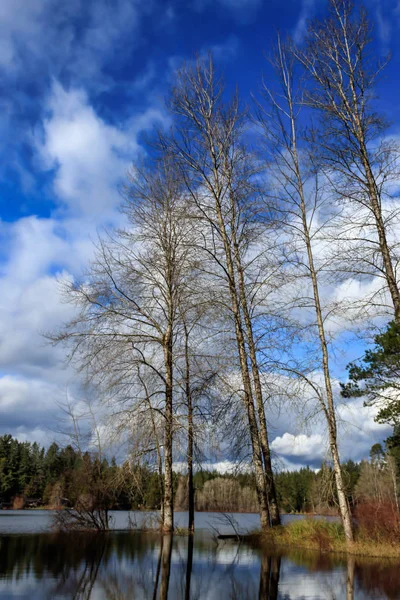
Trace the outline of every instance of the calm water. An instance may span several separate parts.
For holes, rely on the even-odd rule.
[[[51,530],[54,512],[45,510],[0,510],[0,535],[6,533],[40,533]],[[196,530],[223,533],[234,533],[235,530],[244,533],[260,528],[259,514],[229,514],[232,524],[220,513],[200,513],[195,513],[195,524]],[[111,517],[111,528],[117,530],[126,530],[130,524],[139,527],[156,528],[158,513],[147,511],[110,511]],[[175,526],[183,528],[187,527],[188,517],[188,512],[175,512]],[[283,522],[305,518],[300,515],[283,515]],[[336,517],[326,517],[336,521]]]
[[[0,598],[102,600],[154,599],[211,600],[249,599],[288,600],[300,599],[359,600],[400,599],[400,564],[383,561],[348,559],[340,556],[311,554],[301,552],[273,553],[230,542],[216,542],[208,523],[215,520],[221,530],[217,515],[197,514],[198,526],[204,524],[192,539],[182,536],[164,536],[154,533],[126,532],[115,531],[108,534],[57,534],[46,531],[37,534],[37,527],[44,529],[50,524],[50,514],[34,511],[3,511],[0,516]],[[234,515],[244,530],[257,519],[255,515]],[[22,534],[21,527],[32,532]]]

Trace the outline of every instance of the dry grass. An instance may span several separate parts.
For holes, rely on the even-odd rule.
[[[358,556],[400,558],[400,544],[391,540],[386,541],[382,539],[378,540],[368,537],[365,531],[356,530],[356,539],[351,545],[347,546],[342,525],[335,522],[309,518],[295,521],[287,525],[274,528],[263,534],[259,534],[258,543],[279,548],[301,548],[323,552],[332,552],[352,554]],[[256,537],[254,533],[249,536],[249,541],[255,543]]]

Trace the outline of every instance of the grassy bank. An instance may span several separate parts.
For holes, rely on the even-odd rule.
[[[265,533],[253,533],[248,536],[248,542],[278,548],[301,548],[323,552],[329,552],[346,553],[361,556],[396,558],[400,558],[400,542],[383,538],[372,538],[361,530],[355,530],[355,540],[349,547],[346,543],[343,528],[340,523],[326,521],[317,519],[308,518],[303,520],[294,521],[286,525],[274,528]]]

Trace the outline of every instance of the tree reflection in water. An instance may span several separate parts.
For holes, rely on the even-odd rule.
[[[162,537],[161,554],[161,563],[162,567],[161,571],[161,575],[160,594],[159,593],[160,600],[167,600],[168,598],[169,585],[171,568],[172,544],[173,537],[172,534],[167,534]]]
[[[260,568],[260,577],[259,596],[259,600],[277,600],[281,563],[281,557],[277,556],[271,557],[264,553],[261,555]]]
[[[256,599],[261,600],[293,600],[308,596],[325,599],[342,598],[349,600],[385,599],[392,600],[399,598],[400,580],[399,562],[365,559],[324,554],[320,555],[296,551],[280,555],[229,542],[217,544],[209,537],[198,535],[188,537],[135,532],[137,533],[12,535],[0,537],[0,600],[7,598],[97,600],[198,600],[205,598],[212,600]]]
[[[185,597],[184,595],[185,600],[190,600],[191,577],[193,565],[193,558],[194,536],[189,534],[188,540],[188,544],[187,561],[186,570],[185,593]]]
[[[354,581],[355,565],[355,561],[354,557],[349,555],[347,558],[347,567],[346,590],[346,600],[354,600]]]

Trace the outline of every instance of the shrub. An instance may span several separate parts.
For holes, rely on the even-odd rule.
[[[15,510],[23,509],[25,506],[25,500],[23,496],[18,496],[17,494],[13,500],[12,508]]]
[[[395,505],[388,501],[377,502],[377,501],[364,502],[357,504],[354,514],[356,521],[358,538],[376,541],[397,544],[400,540],[400,514]]]
[[[317,545],[321,551],[325,551],[331,549],[336,542],[341,542],[345,539],[342,525],[339,522],[316,519],[299,519],[289,524],[285,527],[286,533],[289,538],[290,543],[294,544],[299,543],[303,545],[308,542],[312,545]]]

